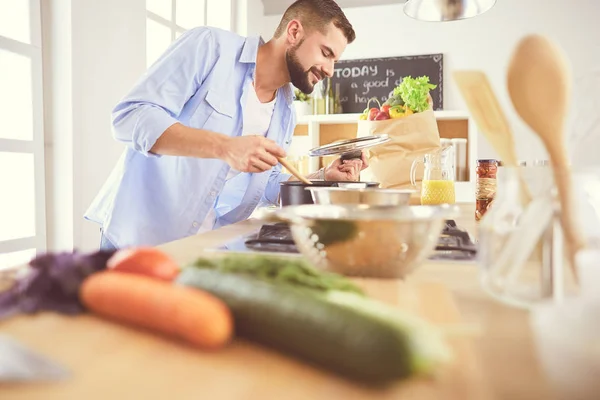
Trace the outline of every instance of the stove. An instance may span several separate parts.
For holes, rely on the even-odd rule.
[[[222,252],[251,253],[259,253],[274,254],[282,256],[301,257],[294,242],[289,226],[285,223],[263,224],[259,229],[250,234],[241,236],[219,247],[210,250]],[[453,220],[448,220],[440,236],[435,250],[429,259],[439,261],[474,262],[477,254],[476,246],[467,232],[459,228]]]

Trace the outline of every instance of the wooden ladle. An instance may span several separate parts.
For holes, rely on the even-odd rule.
[[[302,175],[299,171],[284,158],[280,157],[276,157],[283,167],[284,167],[295,177],[305,184],[312,185],[313,183]]]
[[[509,63],[507,82],[509,94],[517,112],[538,136],[546,147],[551,163],[561,205],[560,218],[566,241],[571,266],[576,277],[575,254],[585,246],[585,242],[573,216],[573,194],[569,163],[565,148],[564,127],[570,99],[571,81],[569,69],[565,58],[557,46],[548,39],[540,35],[529,35],[522,39],[517,46]]]

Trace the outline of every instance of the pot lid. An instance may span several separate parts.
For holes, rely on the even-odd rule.
[[[333,143],[314,148],[309,151],[309,156],[318,156],[341,155],[368,148],[388,142],[390,139],[387,134],[381,134],[379,135],[375,135],[351,139]]]

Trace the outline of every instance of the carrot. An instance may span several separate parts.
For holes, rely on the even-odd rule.
[[[144,276],[116,272],[102,271],[94,274],[85,279],[80,289],[80,300],[89,310],[101,316],[135,326],[152,330],[173,337],[183,339],[201,348],[216,349],[224,346],[233,336],[233,318],[230,310],[220,299],[206,292],[197,289],[176,285]]]
[[[180,271],[179,265],[169,256],[161,250],[150,247],[140,247],[136,248],[130,248],[119,250],[110,258],[107,264],[107,269],[118,271],[144,275],[168,281],[174,280],[178,275]]]

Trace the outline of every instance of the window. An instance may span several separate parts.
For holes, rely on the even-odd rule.
[[[155,62],[172,42],[188,29],[196,27],[209,25],[231,31],[233,24],[232,0],[146,0],[147,16],[146,61],[148,67]]]
[[[2,0],[0,4],[0,213],[0,268],[28,262],[37,252],[46,250],[45,215],[43,109],[40,0]]]

